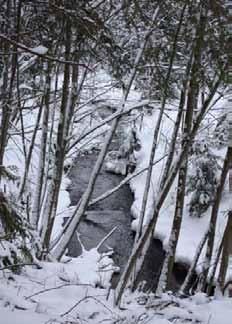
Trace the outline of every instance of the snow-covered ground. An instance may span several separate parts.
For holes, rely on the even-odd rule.
[[[35,269],[30,266],[25,267],[21,275],[17,275],[6,272],[1,272],[0,283],[0,308],[1,316],[0,323],[5,324],[43,324],[47,323],[54,324],[59,324],[63,323],[70,324],[88,323],[93,324],[107,323],[114,324],[118,323],[125,324],[132,324],[136,323],[145,324],[197,323],[212,324],[231,324],[232,311],[231,300],[226,298],[210,300],[202,294],[198,294],[190,298],[184,299],[177,298],[170,294],[165,294],[160,298],[156,298],[152,295],[145,295],[141,293],[137,293],[131,294],[127,291],[120,309],[113,306],[113,292],[106,289],[95,287],[99,281],[101,276],[96,266],[96,259],[97,253],[94,251],[84,258],[85,263],[82,263],[80,258],[67,264],[45,263],[41,264],[42,269]]]
[[[109,281],[113,271],[117,271],[108,255],[101,255],[95,249],[88,251],[83,250],[83,255],[75,259],[64,259],[62,263],[41,263],[42,269],[37,269],[31,266],[26,266],[20,275],[13,274],[7,270],[0,270],[0,324],[79,323],[119,323],[123,324],[142,323],[158,324],[181,323],[231,324],[232,313],[231,300],[226,298],[209,300],[203,294],[187,299],[179,299],[171,295],[163,295],[161,299],[154,299],[153,295],[149,296],[138,293],[131,294],[127,291],[121,309],[113,307],[114,292],[108,289]],[[184,217],[179,242],[177,248],[177,260],[190,263],[194,255],[196,248],[208,225],[210,214],[210,207],[201,219],[190,217],[188,211],[189,196],[186,198]],[[155,123],[159,109],[156,105],[152,115],[146,115],[138,122],[139,136],[142,146],[141,150],[136,153],[137,165],[137,170],[147,167],[148,163]],[[120,104],[122,96],[122,90],[112,86],[112,79],[102,71],[93,79],[97,86],[94,95],[96,100],[100,100],[111,107],[116,107]],[[169,236],[172,220],[175,201],[176,183],[174,183],[170,192],[160,213],[155,235],[162,241],[165,247]],[[175,118],[176,112],[169,110],[164,118],[155,160],[162,158],[165,154]],[[69,211],[70,200],[66,189],[69,183],[68,177],[64,176],[61,190],[54,234],[58,234],[64,217]],[[23,153],[18,150],[17,142],[22,139],[14,135],[14,142],[10,141],[6,155],[5,165],[17,165],[21,177],[24,165]],[[135,218],[139,216],[146,176],[146,172],[133,179],[130,184],[135,196],[132,213]],[[153,168],[152,187],[148,202],[147,217],[149,215],[153,200],[156,196],[165,159],[163,159]],[[228,192],[225,188],[220,207],[219,221],[217,225],[216,238],[219,242],[223,231],[225,222],[225,212],[228,208]],[[88,116],[85,123],[80,123],[81,127],[75,129],[74,134],[75,139],[98,124],[101,120],[97,112]],[[77,145],[78,150],[89,142],[91,149],[92,138],[96,138],[94,144],[98,146],[109,126],[103,127]],[[128,107],[141,101],[141,95],[138,91],[132,90],[128,100]],[[33,179],[38,163],[38,142],[33,157],[34,173],[32,168],[30,185],[33,193]],[[25,117],[25,126],[31,131],[30,127],[35,121],[35,117],[32,113]],[[95,109],[91,103],[83,106],[84,114]],[[131,225],[134,230],[138,222],[136,218]],[[70,162],[75,154],[75,151],[70,151]],[[218,152],[222,157],[226,152],[222,149]],[[29,131],[27,138],[29,144],[31,136]],[[12,186],[9,191],[14,191]]]
[[[177,247],[176,260],[180,262],[190,264],[194,257],[197,247],[208,227],[211,214],[211,207],[200,217],[191,217],[189,211],[189,206],[191,195],[186,195],[183,218],[180,235]],[[174,105],[167,104],[167,112],[164,116],[154,162],[159,161],[153,168],[151,183],[151,188],[149,194],[144,222],[146,223],[151,213],[154,202],[158,193],[161,177],[165,162],[165,155],[167,152],[167,144],[170,140],[176,115]],[[154,236],[162,241],[164,248],[166,248],[169,239],[174,213],[177,182],[176,179],[171,189],[160,212]],[[143,126],[139,133],[139,137],[141,142],[142,148],[137,154],[137,166],[136,171],[141,170],[148,166],[154,131],[155,126],[159,111],[155,106],[152,116],[146,115],[143,120]],[[134,195],[135,199],[131,209],[135,219],[132,223],[132,228],[136,230],[141,207],[147,172],[143,172],[137,177],[131,180],[130,185]],[[218,247],[222,237],[227,219],[227,212],[229,208],[230,196],[227,180],[222,197],[219,210],[219,215],[216,229],[215,246]],[[224,159],[226,151],[225,146],[218,149],[215,144],[214,152],[218,157],[219,165]],[[204,249],[198,263],[198,269],[200,272],[204,254]],[[226,104],[222,98],[214,108],[226,106]],[[188,170],[191,174],[191,163]],[[206,135],[204,132],[202,138]],[[211,133],[210,136],[215,135]]]

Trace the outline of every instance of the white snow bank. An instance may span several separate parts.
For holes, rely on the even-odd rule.
[[[196,296],[186,299],[180,299],[170,294],[164,294],[160,300],[151,295],[136,293],[132,294],[127,290],[123,300],[122,309],[117,308],[113,306],[113,294],[112,292],[107,300],[108,292],[106,289],[95,288],[91,285],[85,284],[80,282],[72,283],[60,277],[60,265],[53,263],[43,263],[43,269],[37,270],[27,266],[22,275],[15,275],[7,273],[3,276],[0,271],[0,303],[1,323],[6,324],[34,324],[51,323],[55,324],[78,323],[100,324],[106,322],[111,324],[116,323],[137,323],[160,324],[182,323],[197,322],[204,324],[230,324],[232,313],[232,303],[231,299],[212,300],[208,298],[203,294],[197,294]],[[82,271],[84,276],[88,276],[89,267],[84,268],[84,264],[74,262],[70,267],[75,268],[80,279]],[[70,273],[67,267],[68,264],[63,264],[63,268]]]
[[[195,254],[196,249],[208,226],[211,212],[210,207],[201,218],[194,218],[189,215],[189,207],[190,197],[186,195],[182,225],[176,253],[176,261],[191,263]],[[176,111],[171,111],[172,107],[166,106],[171,110],[164,116],[155,157],[155,161],[161,159],[153,168],[150,192],[149,193],[144,223],[148,221],[149,217],[152,212],[152,207],[158,192],[162,173],[165,161],[164,157],[167,152],[167,144],[170,140],[172,134],[172,130],[176,116]],[[165,249],[168,242],[174,214],[177,181],[175,181],[160,211],[155,233],[154,236],[162,241]],[[137,165],[136,172],[148,166],[154,131],[159,110],[155,108],[152,116],[144,116],[143,127],[139,134],[142,147],[141,151],[137,152]],[[131,211],[135,219],[132,223],[132,228],[135,230],[138,224],[138,219],[141,207],[147,172],[144,172],[137,177],[133,179],[130,183],[131,188],[134,193],[135,200],[132,206]],[[217,226],[216,231],[216,246],[220,242],[226,222],[226,211],[228,210],[230,201],[228,189],[228,184],[226,183],[220,206]],[[217,153],[223,160],[225,155],[225,149],[217,150]],[[202,253],[198,266],[200,271],[204,253]],[[217,105],[224,106],[220,100]]]

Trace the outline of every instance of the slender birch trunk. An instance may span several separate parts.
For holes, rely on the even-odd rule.
[[[47,143],[48,124],[49,118],[50,103],[51,81],[51,62],[47,61],[47,68],[45,86],[45,93],[44,106],[42,126],[42,131],[40,148],[39,159],[39,163],[37,175],[36,185],[34,198],[30,222],[33,228],[37,229],[40,213],[41,197],[44,180],[45,165],[46,161]]]
[[[162,178],[160,185],[160,189],[161,191],[164,185],[164,184],[168,177],[171,166],[174,156],[177,138],[177,136],[180,126],[184,108],[186,98],[186,94],[188,82],[190,71],[192,64],[192,54],[188,63],[185,75],[185,79],[183,83],[183,88],[181,92],[180,102],[179,104],[177,117],[175,123],[173,130],[171,141],[169,149],[169,153],[168,153],[163,173]],[[137,269],[136,273],[133,280],[133,285],[132,290],[136,289],[137,283],[137,279],[140,269]],[[152,234],[149,240],[153,239]],[[147,248],[148,249],[150,245],[148,243]],[[145,250],[143,254],[147,254]],[[142,267],[142,261],[140,264],[141,264]]]
[[[56,69],[55,84],[53,97],[52,108],[50,114],[50,125],[48,142],[47,157],[47,164],[45,174],[44,184],[42,196],[40,206],[41,211],[46,195],[48,183],[49,173],[52,157],[52,150],[53,142],[54,128],[57,105],[58,105],[58,85],[60,66],[59,68],[59,64]]]
[[[193,50],[190,57],[190,58],[188,62],[183,83],[180,99],[178,110],[178,112],[175,123],[173,131],[170,145],[169,150],[168,157],[166,161],[163,173],[162,180],[160,187],[162,189],[167,178],[172,164],[175,152],[177,138],[183,114],[185,104],[186,100],[187,87],[189,82],[190,71],[192,66],[193,52]]]
[[[146,210],[151,184],[151,180],[153,167],[153,163],[155,156],[157,146],[159,131],[160,133],[161,124],[168,96],[168,86],[173,66],[176,55],[178,41],[184,18],[185,10],[186,10],[187,2],[185,2],[180,17],[177,30],[174,38],[173,47],[169,64],[168,70],[165,81],[165,85],[161,107],[155,129],[154,131],[152,147],[149,160],[149,164],[147,173],[146,177],[146,181],[143,195],[142,204],[139,216],[139,221],[136,233],[134,244],[136,244],[141,236],[142,232],[142,229],[144,225],[144,221]],[[135,290],[136,279],[141,269],[143,262],[138,260],[137,265],[135,265],[133,278],[132,279],[132,286]],[[144,248],[148,249],[149,245]]]
[[[40,120],[42,115],[44,99],[44,95],[41,99],[41,103],[40,104],[34,129],[30,145],[25,163],[23,177],[21,183],[20,189],[19,191],[18,198],[19,200],[22,196],[24,192],[28,177],[29,170],[31,162],[31,159],[34,147],[36,137],[38,129],[40,125]]]

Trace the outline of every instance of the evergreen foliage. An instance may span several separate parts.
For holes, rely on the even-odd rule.
[[[188,180],[187,193],[191,193],[191,196],[189,204],[189,212],[191,216],[196,217],[201,217],[212,204],[214,200],[220,167],[218,159],[208,141],[204,139],[200,139],[195,141],[192,147],[191,166],[189,171]]]

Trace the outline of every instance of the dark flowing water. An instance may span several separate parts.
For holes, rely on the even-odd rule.
[[[130,209],[133,202],[133,196],[128,185],[125,185],[109,197],[93,206],[86,212],[86,216],[81,222],[78,228],[78,232],[82,243],[87,250],[96,246],[116,225],[117,229],[109,238],[102,247],[100,251],[107,251],[109,247],[113,248],[114,252],[113,258],[116,265],[120,267],[120,274],[124,268],[129,257],[133,246],[134,234],[131,230],[131,219]],[[81,197],[87,186],[91,172],[98,156],[98,150],[91,153],[82,155],[77,157],[75,163],[70,172],[69,176],[71,183],[69,190],[71,201],[71,205],[76,205]],[[154,283],[160,271],[160,266],[164,257],[164,253],[161,242],[157,240],[153,240],[139,276],[139,282],[147,281],[146,288],[151,289],[154,287]],[[119,184],[123,177],[112,173],[106,172],[103,166],[97,180],[92,198],[96,198],[103,193]],[[186,271],[185,267],[180,265],[176,265],[173,276],[173,290],[177,289],[182,281]],[[124,135],[125,123],[128,122],[125,118],[120,124],[114,140],[111,146],[111,150],[118,150]],[[75,257],[81,254],[81,246],[75,233],[68,247],[69,255]],[[121,274],[114,276],[112,285],[115,286]],[[106,110],[102,111],[108,115],[110,111]]]
[[[89,249],[96,246],[116,225],[116,230],[100,250],[105,251],[110,247],[114,249],[114,260],[117,265],[123,268],[130,254],[133,243],[133,234],[130,228],[131,220],[130,211],[130,207],[133,201],[132,195],[127,184],[108,198],[96,204],[90,209],[87,211],[85,219],[81,223],[78,229],[82,243],[86,249]],[[87,185],[93,166],[97,158],[97,153],[79,156],[76,160],[76,162],[70,173],[70,178],[72,182],[70,189],[71,204],[75,206],[78,202]],[[116,186],[122,179],[120,176],[110,173],[105,172],[103,168],[98,177],[93,195],[93,199],[106,191]],[[78,256],[81,252],[81,248],[76,235],[75,234],[69,246],[69,254],[72,256]]]
[[[101,251],[107,251],[109,247],[114,248],[114,253],[113,258],[116,264],[123,270],[131,252],[134,238],[134,234],[131,230],[131,220],[130,209],[133,202],[133,196],[128,185],[125,185],[112,195],[104,200],[96,204],[87,211],[85,219],[80,224],[78,230],[82,243],[87,250],[96,246],[116,225],[117,229],[101,248]],[[97,152],[84,155],[78,157],[70,173],[71,184],[69,189],[71,201],[72,206],[77,204],[87,185],[91,171],[97,158]],[[156,278],[160,270],[160,265],[164,255],[162,245],[159,240],[154,240],[150,248],[145,262],[139,277],[139,281],[147,281],[146,287],[152,290]],[[103,168],[98,177],[93,195],[94,198],[119,184],[123,177],[107,172]],[[68,254],[74,257],[81,254],[81,246],[75,233],[68,247]],[[173,276],[173,289],[175,290],[179,285],[182,280],[183,274],[183,270],[178,269]],[[117,282],[120,274],[114,277],[113,282],[113,287]]]

